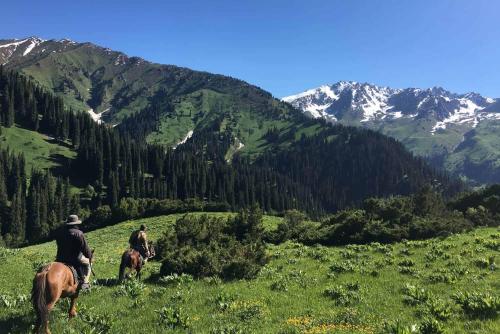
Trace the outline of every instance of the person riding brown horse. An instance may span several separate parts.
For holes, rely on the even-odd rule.
[[[92,253],[88,245],[83,232],[77,227],[82,223],[76,215],[69,215],[65,228],[61,229],[56,237],[57,251],[56,261],[61,262],[75,268],[79,278],[79,282],[82,290],[86,290],[90,288],[89,281],[91,270],[90,264],[92,259]]]
[[[139,229],[140,230],[133,231],[129,239],[129,244],[130,248],[135,250],[139,252],[145,262],[149,257],[149,252],[147,236],[146,232],[147,230],[147,226],[143,224],[142,224]]]
[[[133,232],[132,233],[129,239],[129,244],[130,248],[123,253],[122,256],[119,270],[119,274],[118,279],[121,283],[125,277],[125,272],[126,268],[136,271],[136,277],[140,278],[142,266],[143,267],[147,261],[147,260],[155,256],[155,251],[153,246],[147,239],[147,228],[144,224],[140,226],[140,229]]]
[[[39,333],[41,328],[44,334],[50,333],[48,322],[49,313],[53,308],[59,299],[67,297],[71,298],[71,302],[69,313],[70,318],[76,316],[76,300],[83,285],[88,282],[88,277],[90,273],[90,264],[93,257],[93,251],[91,251],[82,232],[75,227],[81,223],[77,215],[71,215],[66,222],[66,225],[57,237],[57,244],[58,248],[56,261],[44,266],[38,270],[33,281],[33,287],[31,293],[31,297],[34,309],[37,316],[34,332]],[[80,271],[81,283],[75,278],[73,272],[69,265],[74,266]]]

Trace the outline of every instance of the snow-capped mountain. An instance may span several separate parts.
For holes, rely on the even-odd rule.
[[[41,44],[45,42],[45,40],[35,37],[31,37],[19,40],[15,39],[7,40],[0,40],[0,64],[4,64],[8,63],[11,58],[16,56],[20,56],[22,57],[27,56],[37,47]]]
[[[341,81],[332,85],[324,85],[317,88],[308,90],[302,93],[283,98],[282,100],[290,103],[312,117],[317,118],[321,117],[333,121],[343,121],[365,123],[379,123],[402,118],[409,119],[425,118],[433,122],[433,126],[428,130],[432,134],[441,129],[445,129],[449,126],[458,124],[471,128],[475,128],[481,120],[500,119],[500,111],[488,108],[495,105],[498,100],[487,98],[475,93],[461,94],[455,94],[438,87],[428,89],[408,88],[403,90],[363,83]]]
[[[427,157],[436,165],[445,168],[454,174],[485,183],[500,180],[500,99],[484,97],[476,93],[456,94],[439,87],[424,89],[413,88],[397,89],[364,83],[342,81],[331,85],[325,85],[283,99],[313,118],[323,118],[333,122],[338,122],[349,125],[361,126],[376,130],[399,140],[415,154]]]

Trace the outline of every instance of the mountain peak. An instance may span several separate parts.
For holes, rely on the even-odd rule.
[[[484,97],[476,93],[456,94],[438,86],[426,89],[415,88],[399,89],[384,87],[369,83],[361,83],[354,81],[340,81],[330,85],[324,85],[314,89],[310,89],[302,93],[283,98],[283,100],[302,110],[308,115],[314,118],[324,118],[332,121],[365,122],[383,122],[402,118],[419,119],[423,117],[431,119],[436,124],[429,130],[433,135],[437,129],[442,129],[451,124],[467,124],[472,127],[476,127],[480,119],[498,118],[498,113],[491,115],[482,111],[496,100]]]

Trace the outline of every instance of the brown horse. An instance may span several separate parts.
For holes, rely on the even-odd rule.
[[[119,270],[118,281],[121,282],[125,279],[125,271],[127,268],[131,270],[136,272],[136,276],[139,280],[141,276],[141,270],[147,260],[155,256],[155,251],[154,246],[150,243],[148,243],[146,257],[141,259],[141,255],[138,250],[132,249],[128,249],[122,254],[120,266]]]
[[[72,299],[69,311],[69,318],[76,317],[76,300],[79,294],[78,283],[74,278],[71,269],[65,264],[58,262],[53,262],[43,267],[37,272],[33,281],[33,286],[31,294],[32,302],[37,316],[37,320],[35,326],[34,333],[39,333],[41,328],[44,334],[50,333],[48,322],[49,313],[53,308],[59,299],[68,297]]]

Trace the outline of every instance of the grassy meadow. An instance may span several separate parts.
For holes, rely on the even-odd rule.
[[[445,333],[500,333],[500,319],[497,314],[477,313],[474,305],[497,301],[500,290],[500,272],[494,263],[499,254],[500,232],[499,228],[482,228],[471,232],[440,239],[407,242],[390,245],[375,244],[340,247],[306,246],[291,242],[269,247],[270,262],[262,270],[256,279],[247,281],[222,282],[217,278],[196,280],[186,275],[155,278],[161,264],[153,261],[146,265],[142,281],[130,280],[120,286],[116,284],[120,255],[126,248],[129,234],[142,223],[148,224],[151,239],[158,239],[164,230],[182,215],[170,215],[159,217],[130,221],[88,233],[87,237],[91,247],[95,249],[95,281],[91,291],[81,295],[77,304],[79,315],[69,322],[67,318],[68,301],[60,302],[51,316],[52,333],[317,333],[433,333],[436,326],[441,327]],[[28,333],[34,321],[34,315],[28,298],[35,269],[55,257],[55,243],[51,242],[19,249],[0,249],[0,333]],[[267,229],[275,228],[282,218],[264,216],[264,224]],[[230,215],[230,213],[209,213],[208,215]],[[389,323],[393,326],[388,330],[384,323]],[[427,319],[437,319],[438,325],[434,322]]]
[[[67,159],[72,159],[76,157],[76,153],[69,148],[56,143],[47,136],[34,131],[27,130],[16,126],[9,128],[2,127],[0,137],[0,147],[7,148],[17,154],[23,153],[26,161],[26,170],[29,174],[33,168],[42,169],[48,169],[60,166],[63,161]]]

